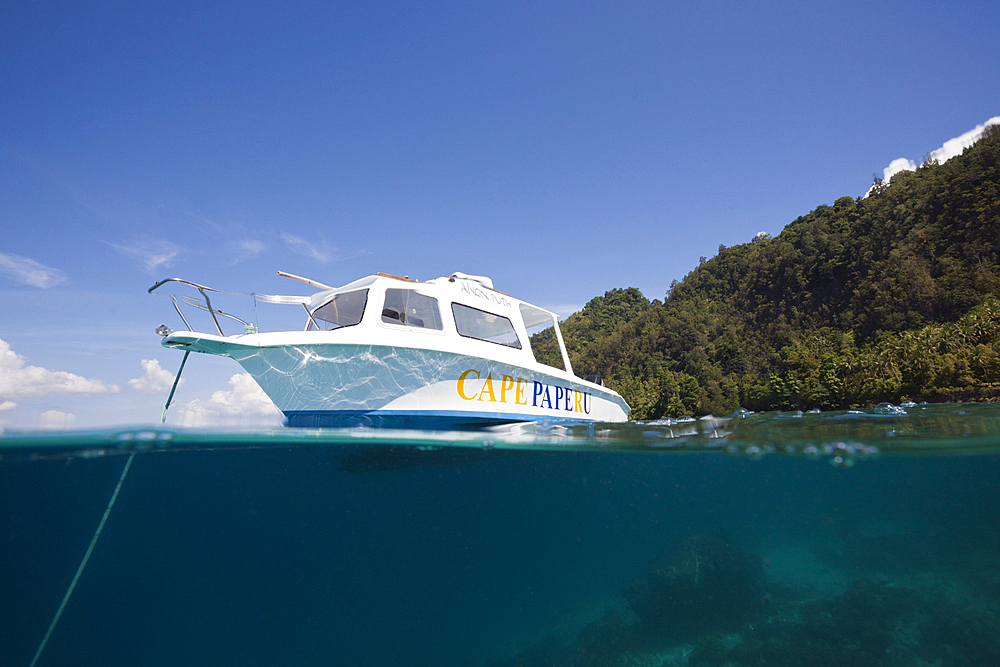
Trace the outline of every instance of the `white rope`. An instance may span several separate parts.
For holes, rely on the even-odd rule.
[[[132,452],[129,456],[117,485],[96,531],[70,585],[44,637],[29,666],[35,666],[63,612],[92,553],[120,491],[133,460],[135,452]]]

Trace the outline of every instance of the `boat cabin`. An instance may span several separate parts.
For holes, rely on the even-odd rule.
[[[380,272],[338,288],[315,293],[305,305],[308,315],[304,331],[333,331],[360,325],[380,338],[392,335],[398,345],[398,335],[403,332],[437,335],[466,343],[488,343],[508,350],[493,349],[488,357],[507,357],[514,353],[519,363],[538,362],[531,351],[530,336],[551,326],[558,342],[562,364],[553,367],[572,374],[572,368],[559,330],[557,316],[549,311],[516,299],[496,290],[488,278],[458,274],[423,282]],[[420,344],[425,345],[430,341],[424,338]]]

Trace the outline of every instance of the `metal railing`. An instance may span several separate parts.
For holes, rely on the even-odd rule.
[[[189,331],[194,331],[178,304],[178,298],[193,308],[209,312],[220,336],[225,336],[217,315],[229,318],[239,322],[244,325],[245,330],[249,333],[251,329],[256,329],[255,325],[247,322],[236,316],[212,307],[211,301],[208,292],[221,293],[229,293],[179,278],[169,278],[157,282],[147,292],[151,294],[166,283],[175,282],[196,288],[204,300],[204,305],[193,297],[182,295],[169,294],[175,309]]]
[[[148,289],[148,293],[152,294],[165,284],[173,282],[192,287],[199,292],[204,302],[193,296],[171,294],[167,294],[171,299],[175,309],[189,331],[194,331],[181,309],[179,305],[179,300],[196,309],[206,311],[210,314],[220,336],[225,336],[217,316],[225,317],[236,321],[244,326],[245,334],[257,334],[257,325],[246,321],[236,316],[213,307],[208,292],[222,294],[253,297],[255,301],[267,303],[287,305],[301,305],[306,312],[309,321],[319,329],[308,307],[312,297],[235,292],[217,289],[179,278],[168,278],[158,282]],[[321,286],[321,284],[279,272],[280,275],[288,276],[315,286]]]

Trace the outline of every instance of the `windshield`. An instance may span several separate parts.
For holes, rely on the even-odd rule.
[[[314,329],[314,324],[324,330],[330,330],[358,324],[362,318],[367,301],[368,289],[354,291],[337,294],[330,300],[312,312],[312,318],[307,329]]]

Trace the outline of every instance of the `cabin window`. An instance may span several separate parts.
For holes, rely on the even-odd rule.
[[[566,370],[555,328],[557,326],[556,319],[552,313],[528,304],[521,303],[520,310],[525,327],[529,337],[528,346],[537,362],[562,370]]]
[[[387,289],[381,318],[384,323],[436,330],[443,329],[438,303],[436,299],[418,293],[414,290],[400,289]]]
[[[314,328],[314,323],[322,330],[330,330],[358,324],[362,318],[367,301],[368,289],[340,293],[312,312],[312,319],[309,323],[307,330]]]
[[[453,302],[452,307],[458,333],[462,336],[499,344],[521,350],[521,344],[511,322],[508,318]]]

